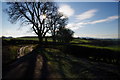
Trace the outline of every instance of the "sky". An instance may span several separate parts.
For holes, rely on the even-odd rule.
[[[69,18],[68,25],[67,23],[66,27],[74,31],[74,36],[77,37],[85,37],[102,38],[118,38],[118,17],[119,19],[118,12],[118,2],[57,2],[57,3],[59,7],[59,12],[61,12]],[[15,24],[11,24],[8,20],[8,15],[2,11],[3,10],[6,8],[7,8],[5,3],[2,3],[2,7],[1,11],[0,12],[2,18],[1,22],[2,20],[2,36],[11,36],[15,37],[28,36],[32,36],[36,35],[34,33],[30,31],[30,27],[28,26],[21,26],[20,27],[19,22]],[[1,2],[0,5],[1,7]],[[0,35],[1,37],[1,33]]]

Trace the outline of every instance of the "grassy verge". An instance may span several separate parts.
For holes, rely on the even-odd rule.
[[[2,55],[3,61],[2,59],[3,64],[6,64],[16,59],[17,57],[17,53],[20,48],[20,46],[10,45],[8,46],[3,46],[2,49]]]
[[[7,46],[3,46],[2,49],[2,60],[3,64],[7,64],[12,62],[13,61],[17,59],[18,53],[20,48],[24,46],[27,46],[25,45],[5,45]],[[29,47],[26,47],[24,51],[24,55],[25,55],[31,51],[31,48],[35,48],[33,47],[37,45],[26,45]]]

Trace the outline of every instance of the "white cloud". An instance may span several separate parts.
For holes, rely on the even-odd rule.
[[[83,27],[88,24],[95,24],[100,23],[107,22],[115,20],[119,18],[119,16],[112,16],[108,17],[104,19],[97,20],[89,22],[81,22],[73,23],[69,23],[67,26],[67,28],[69,28],[73,30],[76,30],[82,27]]]
[[[105,22],[111,21],[119,18],[118,16],[110,16],[110,17],[103,19],[90,22],[89,23],[89,24],[93,24]]]
[[[74,13],[74,9],[70,8],[72,7],[66,4],[63,4],[59,6],[61,7],[57,10],[62,13],[66,16],[69,17],[73,15]]]
[[[83,27],[84,23],[82,22],[78,23],[69,23],[66,27],[70,29],[75,30],[80,29],[78,28]]]
[[[90,18],[94,16],[97,11],[96,9],[93,9],[89,10],[81,14],[77,15],[76,14],[76,19],[81,20],[89,19]]]

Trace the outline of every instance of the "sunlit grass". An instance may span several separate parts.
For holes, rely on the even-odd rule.
[[[17,40],[34,40],[38,41],[38,38],[14,38]]]
[[[70,42],[73,43],[90,43],[92,41],[88,40],[78,39],[74,39]]]
[[[2,39],[5,40],[10,41],[12,39]]]
[[[108,46],[102,47],[104,46],[98,46],[85,44],[74,44],[74,45],[86,47],[91,48],[103,49],[107,49],[115,51],[120,51],[120,46],[116,45],[112,46]]]
[[[9,41],[12,40],[31,40],[38,41],[40,40],[36,37],[37,38],[18,38],[6,39],[2,39],[5,40]],[[53,41],[52,38],[48,38],[47,40],[48,42],[52,42]],[[45,38],[43,38],[43,41],[45,41]]]
[[[78,39],[72,39],[74,40],[70,41],[70,43],[90,43],[91,41],[90,40]],[[12,40],[31,40],[38,41],[40,40],[36,37],[37,38],[18,38],[6,39],[2,39],[5,40],[9,40],[7,41]],[[49,42],[52,42],[53,41],[52,38],[47,38],[48,43]],[[43,41],[45,41],[45,38],[43,38]]]

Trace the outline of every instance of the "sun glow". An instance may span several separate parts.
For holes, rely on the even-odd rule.
[[[45,13],[44,15],[43,13],[42,18],[45,19],[46,17]]]

